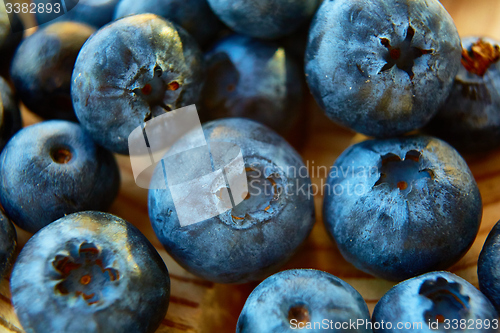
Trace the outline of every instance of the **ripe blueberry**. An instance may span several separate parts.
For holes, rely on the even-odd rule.
[[[340,326],[350,322],[370,322],[370,316],[367,305],[361,295],[350,285],[337,277],[325,272],[309,269],[295,269],[280,272],[271,276],[258,285],[249,296],[239,317],[236,332],[243,333],[280,332],[280,333],[293,332],[303,329],[309,332],[337,332],[372,333],[363,324],[359,329],[353,330]]]
[[[74,108],[79,121],[94,140],[109,150],[123,154],[128,154],[128,137],[134,129],[150,119],[171,110],[195,103],[199,97],[204,79],[204,69],[201,52],[196,42],[183,29],[160,17],[152,14],[142,14],[127,17],[113,22],[101,29],[89,39],[83,47],[76,61],[71,89]]]
[[[10,140],[0,155],[0,201],[10,219],[21,228],[33,233],[64,215],[84,210],[107,210],[117,195],[120,179],[118,167],[112,154],[94,143],[78,124],[60,120],[53,120],[36,124],[22,129]]]
[[[72,105],[70,88],[73,69],[77,56],[82,46],[95,30],[89,26],[73,22],[61,22],[47,25],[37,31],[23,41],[17,50],[12,62],[11,75],[19,96],[25,105],[32,111],[45,118],[55,118],[69,120],[76,120]]]
[[[323,1],[311,25],[306,56],[306,74],[309,87],[317,102],[331,119],[366,135],[381,137],[396,136],[422,127],[429,121],[448,96],[460,64],[461,45],[458,33],[451,17],[437,0],[376,0],[372,1],[356,0]]]
[[[166,266],[159,255],[143,234],[131,224],[111,214],[87,211],[68,215],[58,220],[36,233],[24,247],[15,263],[11,279],[11,289],[14,308],[23,327],[27,332],[48,333],[60,332],[83,333],[95,332],[118,333],[128,332],[147,333],[155,332],[166,313],[169,301],[170,289],[170,280]]]
[[[478,232],[482,214],[482,202],[477,185],[466,163],[456,150],[442,140],[426,136],[413,136],[391,139],[366,141],[349,147],[336,161],[330,172],[325,190],[323,213],[326,229],[335,240],[343,256],[358,268],[373,275],[390,280],[403,280],[432,270],[445,269],[459,260],[471,246]]]
[[[160,241],[172,257],[187,270],[205,279],[221,283],[241,283],[259,279],[273,273],[291,257],[310,232],[314,223],[314,208],[313,199],[309,192],[310,180],[301,158],[287,142],[269,128],[250,120],[241,118],[226,118],[204,124],[203,131],[208,144],[214,146],[226,143],[236,144],[241,150],[249,190],[241,195],[241,203],[219,215],[188,225],[181,226],[171,188],[159,189],[164,181],[164,170],[161,163],[155,168],[149,192],[149,215],[154,230]],[[200,165],[207,163],[210,168],[212,159],[195,150],[190,155],[178,154],[167,159],[164,164],[181,171],[180,176],[194,175],[176,187],[184,186],[184,202],[190,203],[190,190],[200,191],[204,188],[212,194],[205,202],[194,202],[190,207],[190,217],[203,216],[208,206],[221,205],[223,195],[228,192],[228,187],[216,179],[208,184],[202,176],[210,176],[201,172],[195,177]],[[197,137],[189,134],[182,140],[189,145],[195,147]],[[239,171],[230,169],[226,173],[230,184],[240,180],[231,176]],[[195,186],[187,187],[187,181],[194,181]]]
[[[374,326],[374,333],[397,333],[420,332],[424,333],[465,332],[471,333],[498,332],[498,315],[491,303],[483,294],[467,281],[451,273],[442,271],[428,273],[399,283],[387,292],[380,300],[375,307],[372,319]]]

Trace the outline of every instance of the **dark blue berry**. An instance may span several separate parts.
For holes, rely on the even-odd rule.
[[[166,313],[169,301],[170,289],[170,280],[166,266],[154,248],[140,231],[128,222],[110,214],[95,212],[80,212],[63,217],[36,233],[23,248],[15,264],[11,279],[11,288],[13,305],[20,322],[27,332],[48,333],[60,332],[83,333],[95,332],[118,333],[128,332],[147,333],[154,333]]]
[[[327,230],[334,238],[343,256],[358,268],[373,275],[390,280],[403,280],[432,270],[445,269],[459,260],[471,246],[478,232],[482,214],[482,201],[477,185],[466,163],[456,150],[442,140],[426,136],[412,136],[383,140],[370,140],[351,146],[337,159],[330,172],[325,189],[323,216]]]
[[[206,54],[207,78],[202,99],[201,116],[206,120],[210,120],[227,117],[244,117],[258,121],[281,133],[286,133],[298,120],[301,111],[304,107],[303,100],[303,76],[300,65],[285,49],[276,44],[262,41],[239,35],[233,35],[220,41]]]
[[[298,247],[308,236],[314,223],[314,203],[309,191],[310,179],[301,158],[287,142],[269,128],[253,121],[241,118],[228,118],[207,123],[202,127],[205,137],[212,150],[211,157],[202,149],[195,149],[169,157],[155,168],[149,192],[149,215],[154,230],[160,241],[172,257],[187,270],[205,279],[222,283],[241,283],[259,279],[273,273],[291,257]],[[240,192],[215,178],[210,181],[203,177],[212,177],[216,170],[212,170],[211,163],[217,161],[217,156],[226,158],[235,152],[234,144],[241,149],[244,166],[225,168],[229,184],[241,181],[236,176],[241,174],[248,184],[248,192]],[[240,203],[219,214],[209,218],[204,218],[207,209],[224,205],[223,197],[231,190],[233,201]],[[175,195],[184,196],[180,203],[184,212],[189,207],[189,216],[195,223],[181,225],[180,213],[171,189],[175,185]],[[197,137],[191,133],[179,141],[196,148]],[[202,202],[196,201],[190,193],[203,191],[209,192]],[[160,188],[165,184],[164,171],[171,187]],[[243,167],[246,175],[241,173]]]
[[[318,0],[208,0],[211,7],[217,16],[229,27],[236,32],[258,38],[269,39],[275,39],[292,33],[304,24],[314,14],[319,2]]]
[[[461,45],[458,33],[451,17],[437,0],[379,0],[369,1],[337,0],[323,2],[311,24],[306,55],[306,75],[309,86],[317,102],[331,119],[358,132],[372,136],[382,137],[395,136],[423,127],[432,117],[448,96],[460,64]]]
[[[469,37],[462,40],[463,47],[462,60],[462,65],[455,79],[451,93],[446,102],[424,130],[447,141],[460,151],[467,153],[477,153],[486,151],[500,146],[500,49],[498,42],[487,38]]]
[[[497,312],[485,296],[467,281],[451,273],[442,271],[428,273],[399,283],[387,292],[376,305],[372,317],[374,333],[399,333],[420,332],[424,333],[465,332],[473,333],[492,332],[498,332],[499,325]]]
[[[53,120],[36,124],[22,129],[10,140],[0,155],[0,200],[9,218],[21,228],[33,233],[64,215],[84,210],[107,210],[117,195],[120,181],[118,166],[112,154],[94,143],[78,124],[59,120]]]
[[[0,278],[6,275],[11,267],[14,261],[14,252],[16,248],[17,234],[13,224],[5,215],[0,209]]]
[[[480,290],[489,298],[498,311],[500,311],[500,254],[500,223],[497,223],[491,231],[485,242],[478,261],[478,274]]]
[[[12,62],[11,75],[19,96],[25,105],[32,111],[45,118],[53,118],[69,120],[76,120],[71,99],[71,77],[77,56],[82,46],[95,30],[89,26],[73,22],[61,22],[45,26],[24,40],[17,50]]]
[[[53,20],[62,21],[74,21],[90,25],[96,28],[99,28],[112,21],[115,8],[119,0],[87,0],[65,1],[67,13],[62,12],[58,13],[54,4],[61,3],[61,0],[34,0],[33,2],[38,5],[35,11],[35,15],[37,22],[41,25],[47,23],[53,22]],[[48,4],[52,5],[50,14],[48,11]],[[75,1],[76,5],[72,6]]]
[[[350,285],[337,277],[325,272],[308,269],[295,269],[280,272],[271,276],[258,285],[249,296],[239,317],[236,332],[243,333],[277,332],[281,333],[301,331],[314,332],[337,332],[369,333],[373,332],[364,325],[371,320],[367,305],[361,295]],[[357,330],[349,327],[350,322],[358,323],[363,322]]]
[[[17,101],[11,88],[6,80],[0,77],[0,152],[8,141],[15,133],[21,129],[22,125],[21,115],[17,103]]]
[[[223,27],[223,25],[214,14],[208,4],[207,0],[150,0],[146,1],[126,0],[120,0],[116,8],[114,15],[115,19],[118,19],[130,15],[149,13],[155,14],[163,17],[181,26],[197,40],[200,45],[205,45],[213,40],[217,34]]]
[[[96,142],[112,151],[128,155],[128,137],[134,129],[154,117],[171,110],[197,102],[204,82],[204,69],[202,55],[196,41],[181,28],[156,15],[150,14],[142,14],[127,17],[116,21],[104,27],[91,37],[83,47],[76,61],[71,88],[74,108],[79,121]]]

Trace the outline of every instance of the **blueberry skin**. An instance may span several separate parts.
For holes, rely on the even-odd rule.
[[[0,152],[6,144],[9,139],[18,131],[22,128],[22,123],[20,111],[17,104],[17,101],[11,88],[8,83],[4,78],[0,77]]]
[[[202,97],[202,109],[201,116],[208,120],[229,117],[246,117],[260,122],[281,133],[286,133],[298,119],[300,112],[304,107],[303,103],[304,89],[301,67],[295,59],[289,55],[288,51],[276,44],[255,39],[240,35],[232,35],[220,41],[206,54],[205,59],[207,66],[207,79]]]
[[[97,332],[130,332],[145,333],[154,332],[167,312],[170,292],[170,280],[166,266],[157,252],[144,235],[133,225],[122,219],[110,214],[88,211],[68,215],[58,220],[41,230],[30,239],[21,252],[14,266],[11,281],[12,301],[20,322],[27,333],[63,332],[80,333]]]
[[[315,329],[303,328],[309,332],[338,332],[365,333],[373,331],[363,325],[357,329],[332,329],[336,323],[340,324],[352,321],[362,320],[367,323],[371,320],[367,305],[361,295],[350,285],[337,277],[325,272],[309,269],[294,269],[277,273],[266,279],[255,288],[249,296],[239,317],[237,325],[236,333],[258,333],[263,332],[276,333],[295,332],[299,328],[298,323],[303,319],[309,320],[312,328],[313,323],[323,323],[327,320],[326,326],[317,324]]]
[[[399,283],[387,292],[379,301],[375,307],[372,318],[373,323],[392,323],[392,328],[385,325],[373,330],[374,333],[395,332],[408,333],[412,332],[433,333],[445,332],[449,333],[456,332],[472,332],[476,333],[487,332],[498,332],[493,327],[498,325],[498,315],[491,303],[483,294],[467,281],[450,272],[439,271],[428,273]],[[397,328],[397,323],[421,323],[423,326],[413,329]],[[465,329],[453,329],[456,324],[460,325],[460,321],[465,322]],[[489,329],[484,328],[487,319],[489,323]],[[429,329],[429,320],[433,326]],[[438,325],[437,320],[444,320]]]
[[[312,17],[319,4],[319,0],[230,0],[208,0],[209,5],[218,17],[222,21],[233,30],[239,33],[258,38],[267,39],[274,39],[288,35],[295,31],[311,17]]]
[[[181,26],[196,39],[200,45],[205,45],[213,40],[217,34],[224,26],[218,19],[212,11],[206,0],[150,0],[146,1],[124,0],[120,0],[114,13],[114,19],[118,19],[130,15],[149,13],[155,14],[163,17]]]
[[[53,10],[51,14],[46,12],[40,13],[37,9],[35,16],[38,24],[43,24],[55,21],[52,20],[63,21],[73,21],[83,23],[94,27],[99,28],[112,21],[115,8],[119,0],[78,0],[78,3],[63,15],[59,16]],[[35,0],[34,3],[47,5],[50,4],[60,3],[60,0]]]
[[[23,38],[23,31],[24,29],[23,24],[18,15],[14,13],[12,25],[4,6],[0,7],[0,75],[5,76],[8,74],[11,61],[15,51],[17,47]]]
[[[78,119],[94,140],[109,150],[122,154],[128,154],[128,137],[134,129],[153,117],[178,108],[196,103],[200,95],[204,80],[204,66],[201,51],[193,38],[181,28],[156,15],[150,14],[141,14],[127,17],[113,22],[101,29],[86,42],[78,56],[73,74],[72,91],[73,104]]]
[[[418,0],[414,1],[398,0],[339,0],[323,2],[316,14],[311,25],[306,55],[306,75],[310,90],[320,106],[331,119],[358,132],[371,136],[381,137],[396,136],[422,127],[429,121],[448,96],[460,64],[461,45],[458,33],[451,17],[437,0]]]
[[[500,254],[500,222],[498,222],[490,232],[485,242],[479,257],[478,264],[478,274],[480,290],[486,295],[498,311],[500,312],[500,267],[498,264],[498,258]]]
[[[0,212],[0,277],[6,276],[14,261],[14,252],[16,248],[17,240],[17,234],[13,224],[5,215],[1,209]]]
[[[293,255],[299,245],[306,239],[314,224],[314,208],[313,197],[309,193],[310,180],[300,156],[285,140],[268,128],[256,122],[241,118],[228,118],[205,123],[202,128],[207,142],[228,142],[240,146],[246,167],[248,180],[249,169],[255,169],[267,178],[263,182],[274,182],[283,192],[271,199],[266,195],[271,192],[262,188],[260,197],[257,189],[253,190],[249,187],[252,200],[244,201],[231,210],[204,221],[181,227],[170,189],[153,189],[163,182],[161,163],[154,171],[148,197],[149,216],[154,230],[159,240],[172,257],[183,267],[190,272],[207,280],[222,283],[242,283],[260,279],[273,273]],[[176,165],[183,165],[181,161],[175,161]],[[197,160],[194,154],[189,161]],[[189,135],[186,142],[190,142]]]
[[[94,143],[78,124],[60,120],[53,120],[36,124],[22,129],[10,140],[0,155],[0,201],[9,217],[21,228],[33,233],[64,215],[85,210],[107,210],[118,193],[120,179],[118,167],[112,154]]]
[[[336,242],[344,258],[359,269],[375,276],[390,280],[400,281],[433,270],[446,269],[460,259],[471,246],[477,234],[482,216],[482,201],[477,185],[466,163],[456,150],[443,141],[429,136],[412,136],[381,140],[370,140],[352,146],[342,153],[330,171],[325,190],[323,213],[326,229]]]
[[[465,52],[472,52],[472,47],[480,40],[492,46],[494,59],[488,59],[484,68],[469,68],[464,57],[454,82],[452,90],[446,102],[424,130],[430,134],[440,137],[451,144],[460,151],[466,153],[475,153],[484,152],[500,146],[500,68],[500,55],[499,42],[488,38],[468,37],[461,40]],[[472,60],[480,61],[473,56]]]
[[[76,121],[71,99],[71,77],[77,56],[82,46],[95,30],[89,26],[74,22],[59,22],[45,26],[23,41],[16,52],[11,66],[11,76],[20,97],[24,104],[31,110],[44,118],[72,120]]]

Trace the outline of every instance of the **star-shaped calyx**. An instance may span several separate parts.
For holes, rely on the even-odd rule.
[[[405,71],[409,75],[410,79],[413,79],[414,75],[413,71],[414,61],[418,58],[425,54],[433,53],[433,50],[429,50],[423,49],[413,46],[413,38],[415,34],[413,27],[409,26],[407,32],[405,40],[396,46],[391,45],[390,39],[384,38],[380,38],[381,44],[386,47],[388,51],[385,58],[386,63],[379,72],[383,72],[389,70],[395,66],[401,70]]]
[[[68,296],[81,297],[90,305],[97,304],[103,301],[103,289],[111,287],[120,279],[119,271],[111,267],[104,267],[102,253],[93,243],[83,242],[78,249],[78,252],[76,256],[61,254],[56,255],[52,263],[55,274],[54,278],[59,281],[55,287],[56,293],[63,296]]]
[[[408,194],[417,180],[424,178],[434,179],[434,173],[429,169],[421,169],[420,163],[421,153],[415,150],[411,150],[406,153],[406,155],[403,161],[398,155],[390,153],[382,156],[379,180],[374,184],[377,186],[386,183],[392,189],[398,188],[404,195]]]

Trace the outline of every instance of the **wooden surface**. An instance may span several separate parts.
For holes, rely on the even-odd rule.
[[[118,159],[122,172],[122,186],[118,198],[111,208],[111,212],[133,223],[150,239],[164,259],[171,274],[172,288],[169,310],[158,332],[198,332],[234,332],[238,316],[247,296],[258,283],[253,283],[242,285],[222,285],[204,281],[191,275],[178,266],[165,252],[156,238],[150,225],[147,210],[147,191],[139,188],[134,184],[128,158],[119,155]],[[342,258],[335,246],[326,234],[322,222],[321,209],[323,197],[317,195],[315,199],[317,222],[310,236],[298,253],[284,268],[314,268],[326,271],[342,278],[349,283],[363,295],[371,312],[378,299],[394,284],[383,280],[374,278],[357,270]],[[500,150],[486,155],[466,158],[478,183],[482,196],[484,205],[483,218],[479,234],[470,251],[456,264],[450,270],[477,286],[476,261],[488,232],[500,217]],[[353,142],[360,139],[352,133],[333,124],[311,104],[307,136],[300,151],[305,161],[309,161],[309,165],[330,167],[341,152]],[[456,23],[461,36],[473,35],[486,35],[500,40],[500,0],[442,0],[443,5],[447,8]],[[4,279],[0,285],[0,332],[23,332],[11,306],[8,279]],[[313,183],[319,186],[325,182],[326,174],[312,176]],[[20,248],[26,242],[30,235],[18,229]],[[33,115],[24,112],[25,123],[30,124],[38,120]]]

